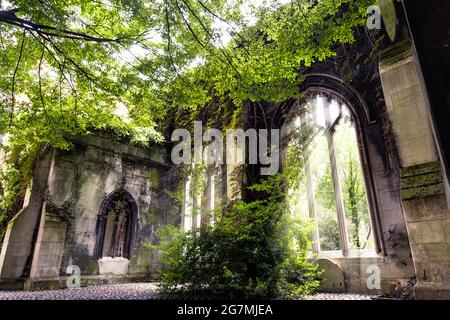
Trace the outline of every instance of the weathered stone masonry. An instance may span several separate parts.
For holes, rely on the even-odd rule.
[[[433,130],[429,104],[426,91],[421,76],[416,56],[412,48],[406,48],[392,58],[382,61],[380,71],[386,103],[393,124],[399,156],[401,171],[401,193],[403,209],[407,225],[409,239],[418,283],[415,287],[416,298],[450,298],[450,246],[449,237],[450,213],[445,193],[445,183],[443,177],[443,166],[439,158]]]
[[[0,258],[0,280],[3,286],[22,287],[28,289],[65,286],[66,270],[69,265],[79,265],[83,281],[94,282],[106,278],[130,281],[134,278],[145,279],[153,276],[158,266],[158,259],[143,246],[154,241],[154,231],[157,226],[167,222],[170,203],[164,190],[170,187],[167,161],[164,148],[156,146],[146,149],[139,148],[116,142],[107,135],[99,135],[73,139],[74,147],[70,152],[51,149],[45,151],[39,164],[23,209],[8,226]],[[117,191],[126,193],[136,204],[130,234],[130,253],[126,271],[123,275],[114,271],[114,266],[109,266],[116,275],[100,274],[99,266],[100,260],[98,231],[100,220],[100,208],[107,197]]]
[[[444,103],[448,88],[437,80],[448,78],[449,60],[436,59],[426,73],[420,63],[429,63],[436,56],[443,57],[449,49],[444,26],[429,49],[423,47],[424,40],[418,41],[416,29],[422,30],[419,39],[423,38],[428,25],[418,18],[424,7],[429,16],[437,6],[444,17],[449,8],[446,0],[436,0],[431,8],[426,0],[406,1],[407,15],[411,13],[412,31],[407,25],[401,3],[396,3],[398,18],[396,39],[384,40],[381,60],[366,60],[374,55],[364,32],[360,33],[355,47],[339,53],[332,63],[317,63],[307,70],[300,70],[307,76],[301,91],[305,93],[322,93],[342,100],[351,108],[357,121],[359,145],[376,246],[376,250],[369,255],[350,255],[321,253],[316,257],[326,270],[323,290],[340,292],[389,293],[400,282],[403,286],[413,277],[417,280],[414,290],[416,299],[450,299],[450,219],[447,156],[450,144],[444,131],[449,107]],[[76,265],[80,267],[82,282],[123,281],[152,278],[160,267],[158,257],[147,251],[143,244],[155,242],[154,231],[157,226],[171,223],[185,225],[185,211],[195,203],[220,204],[246,197],[244,185],[256,180],[251,165],[244,169],[228,164],[223,165],[213,187],[210,179],[207,189],[216,196],[206,195],[205,200],[189,198],[174,218],[169,214],[173,209],[165,190],[176,186],[164,147],[138,148],[117,142],[108,135],[100,134],[93,136],[73,139],[74,147],[71,151],[43,150],[22,209],[9,224],[0,253],[0,287],[31,289],[66,286],[67,266]],[[258,129],[271,122],[273,128],[280,128],[288,121],[290,102],[279,105],[264,105],[264,115],[252,112],[257,119],[246,119]],[[373,291],[367,287],[368,266],[380,267],[381,289]],[[127,247],[120,259],[104,256],[108,242],[114,250],[115,242]],[[126,233],[117,235],[116,227],[126,211]],[[186,182],[185,193],[190,188]],[[441,77],[430,80],[436,74]]]

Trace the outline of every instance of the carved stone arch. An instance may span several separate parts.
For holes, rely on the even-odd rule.
[[[367,125],[374,122],[374,118],[369,107],[364,99],[358,91],[349,84],[345,83],[342,79],[332,75],[321,73],[311,73],[306,76],[306,78],[300,90],[306,94],[309,92],[321,92],[337,99],[345,103],[351,110],[354,116],[359,123],[359,125]]]
[[[343,102],[350,108],[352,115],[357,123],[358,127],[368,126],[377,122],[377,116],[374,109],[370,108],[366,101],[358,91],[353,86],[346,84],[343,80],[336,76],[325,73],[317,72],[307,74],[299,89],[302,95],[301,99],[280,104],[273,114],[273,121],[280,127],[288,120],[292,107],[307,100],[311,95],[318,94],[322,94]]]
[[[104,256],[105,246],[113,243],[118,243],[121,247],[116,249],[114,244],[113,245],[114,249],[109,256],[119,256],[130,259],[131,254],[131,250],[136,230],[138,218],[138,207],[136,202],[129,192],[122,188],[119,188],[110,193],[103,201],[100,208],[97,220],[95,256],[98,260]],[[114,229],[111,234],[111,240],[106,245],[105,240],[107,230],[108,215],[112,214],[116,214],[114,222]],[[119,223],[121,219],[123,223]],[[118,229],[118,225],[122,226]],[[124,217],[126,222],[123,222]],[[122,232],[119,234],[116,232]]]

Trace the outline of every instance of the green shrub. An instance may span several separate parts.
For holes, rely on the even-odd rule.
[[[287,209],[284,202],[283,175],[277,175],[249,188],[255,192],[261,193],[260,200],[244,203],[238,203],[223,213],[221,219],[212,227],[206,227],[185,233],[179,227],[171,226],[163,227],[157,231],[160,242],[159,246],[148,246],[159,251],[164,266],[161,271],[159,289],[163,292],[207,292],[225,298],[294,298],[314,291],[318,286],[320,273],[316,264],[308,261],[309,235],[311,229],[308,223],[299,219],[293,219],[287,216]]]

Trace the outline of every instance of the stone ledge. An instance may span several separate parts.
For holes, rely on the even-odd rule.
[[[329,259],[320,259],[316,261],[319,265],[324,271],[323,278],[319,291],[321,292],[346,293],[346,284],[344,272],[341,267]]]
[[[406,39],[404,40],[399,42],[383,50],[381,54],[382,64],[385,65],[390,65],[395,63],[401,60],[410,55],[411,55],[411,52],[412,44],[410,39]]]
[[[97,133],[96,135],[92,135],[79,137],[69,137],[69,140],[75,144],[90,146],[118,154],[121,154],[132,159],[140,160],[146,162],[150,162],[154,165],[165,166],[169,165],[169,160],[163,145],[153,144],[148,147],[139,147],[115,141],[114,138],[104,134]]]
[[[438,161],[434,161],[434,162],[427,163],[408,167],[404,168],[401,169],[401,177],[403,178],[417,176],[423,174],[441,172],[441,167],[439,162]]]
[[[419,282],[414,288],[415,296],[416,300],[450,300],[450,284],[434,282]]]
[[[5,279],[0,279],[0,290],[10,290],[8,291],[15,290],[22,290],[23,288],[24,283],[25,279],[21,278],[16,278],[12,279],[4,278]]]
[[[401,169],[401,196],[403,201],[421,199],[432,196],[441,195],[445,193],[441,168],[438,161],[407,167]]]

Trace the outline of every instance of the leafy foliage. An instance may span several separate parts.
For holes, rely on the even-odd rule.
[[[233,298],[277,297],[294,298],[314,291],[320,283],[318,279],[320,273],[316,264],[308,261],[306,254],[309,247],[309,236],[311,229],[305,221],[288,218],[284,200],[283,182],[284,176],[279,174],[249,188],[255,192],[262,192],[264,200],[236,204],[223,213],[218,223],[213,227],[205,227],[184,234],[179,228],[172,226],[165,227],[159,230],[160,246],[149,246],[160,251],[164,268],[161,272],[161,282],[160,289],[164,292],[180,291],[185,292],[210,292],[222,297]]]
[[[9,0],[9,6],[0,9],[0,31],[2,50],[0,86],[0,134],[7,133],[24,142],[33,138],[60,147],[68,147],[63,137],[65,133],[77,135],[87,133],[93,129],[113,128],[131,133],[143,134],[145,127],[163,129],[161,122],[170,110],[203,107],[217,97],[229,97],[238,108],[244,100],[261,101],[279,101],[298,95],[298,85],[302,80],[301,67],[333,56],[335,45],[354,42],[353,30],[365,22],[366,8],[374,1],[366,0],[341,0],[295,1],[282,5],[273,1],[254,10],[257,21],[253,26],[246,25],[242,9],[247,3],[241,1],[203,0],[126,1],[122,0],[98,1],[76,0],[55,1],[29,0]],[[117,109],[127,109],[127,117],[118,115]],[[150,134],[149,138],[158,138],[156,134]]]
[[[252,10],[258,21],[252,25],[246,25],[243,8],[249,1],[201,0],[100,0],[10,0],[0,8],[0,135],[7,135],[6,158],[0,171],[0,219],[8,219],[16,212],[31,175],[38,151],[44,144],[59,148],[70,148],[67,136],[88,134],[95,130],[111,130],[119,136],[128,136],[131,143],[144,144],[151,140],[160,141],[173,116],[199,109],[207,109],[219,119],[224,116],[238,118],[242,104],[246,100],[276,102],[300,96],[298,88],[304,78],[304,68],[335,55],[335,46],[354,42],[353,29],[364,24],[367,6],[375,2],[370,0],[295,0],[283,5],[275,1]],[[287,215],[281,185],[282,180],[279,176],[254,187],[254,191],[263,194],[258,201],[236,204],[226,212],[216,226],[185,234],[172,226],[160,231],[161,243],[160,250],[167,268],[162,275],[163,290],[172,290],[180,284],[182,290],[209,290],[232,297],[278,296],[291,297],[305,294],[317,287],[317,267],[305,259],[308,237],[304,221],[290,219]],[[222,108],[232,105],[232,113]]]
[[[0,168],[0,240],[5,230],[4,227],[8,219],[12,217],[12,213],[17,212],[20,208],[22,198],[18,195],[23,195],[27,187],[40,153],[45,146],[38,143],[31,143],[26,146],[18,145],[12,145],[5,148],[1,151],[6,152],[10,155]]]
[[[354,42],[354,28],[364,24],[367,6],[375,2],[370,0],[346,0],[292,1],[286,4],[271,1],[251,10],[257,21],[253,24],[247,24],[244,9],[251,6],[248,1],[204,0],[107,0],[101,1],[79,0],[11,0],[1,2],[0,13],[0,135],[7,135],[12,144],[26,146],[31,143],[49,143],[52,147],[71,148],[66,136],[88,134],[95,130],[109,129],[121,136],[129,136],[132,143],[145,144],[150,140],[162,141],[165,130],[169,128],[173,119],[185,111],[205,108],[217,118],[238,118],[243,101],[279,101],[299,95],[298,86],[303,80],[302,70],[316,61],[332,57],[336,45]],[[223,109],[226,100],[234,109],[231,113]]]

